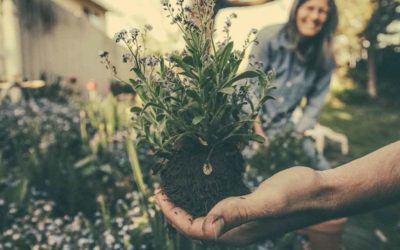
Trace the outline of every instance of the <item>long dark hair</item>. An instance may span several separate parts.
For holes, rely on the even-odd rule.
[[[338,17],[337,8],[334,0],[328,0],[329,10],[327,19],[319,33],[306,41],[306,51],[302,46],[304,42],[296,24],[296,17],[299,7],[309,0],[295,0],[291,9],[288,23],[284,26],[284,31],[289,44],[290,49],[293,49],[299,57],[304,59],[309,64],[318,68],[326,69],[328,67],[334,65],[333,48],[333,38],[338,22]]]

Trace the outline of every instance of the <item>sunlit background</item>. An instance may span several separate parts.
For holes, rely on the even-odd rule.
[[[107,27],[107,32],[111,37],[117,31],[124,28],[142,26],[145,24],[151,24],[154,28],[154,39],[156,39],[159,47],[171,46],[171,41],[178,31],[175,26],[170,25],[170,20],[166,18],[166,14],[163,10],[159,0],[124,0],[108,1],[102,0],[106,3],[115,11],[108,12],[107,17],[109,21]],[[247,33],[253,28],[260,28],[266,25],[277,23],[281,23],[287,20],[292,0],[279,0],[277,1],[259,6],[252,6],[244,8],[231,8],[222,10],[218,15],[216,21],[217,37],[222,28],[223,24],[226,18],[230,13],[234,12],[238,15],[238,19],[234,22],[232,30],[232,38],[238,48],[242,45]],[[174,47],[179,48],[183,43],[173,44]]]

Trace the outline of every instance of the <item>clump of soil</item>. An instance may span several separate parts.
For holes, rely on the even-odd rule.
[[[214,149],[210,159],[212,170],[211,174],[207,175],[203,172],[203,167],[206,161],[211,148],[198,144],[187,144],[182,146],[179,150],[163,169],[160,174],[162,188],[173,203],[179,207],[183,208],[195,217],[205,216],[215,204],[226,197],[243,195],[249,193],[249,189],[243,184],[244,161],[242,156],[236,145],[228,145],[226,144]]]

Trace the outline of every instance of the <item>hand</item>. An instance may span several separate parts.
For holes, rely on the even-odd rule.
[[[315,201],[316,187],[321,178],[319,173],[311,169],[304,167],[294,167],[281,172],[264,181],[254,192],[247,195],[227,198],[217,203],[205,217],[194,218],[185,211],[171,203],[166,195],[160,189],[156,194],[156,200],[161,210],[171,225],[179,232],[191,238],[208,242],[239,246],[246,245],[260,239],[270,238],[295,229],[300,228],[308,224],[312,224],[314,220],[298,218],[298,214],[289,214],[294,211],[299,211],[312,205],[311,203]]]
[[[263,145],[265,149],[268,149],[270,145],[270,141],[268,137],[265,133],[262,127],[261,122],[261,118],[258,116],[257,116],[253,125],[254,131],[254,133],[261,136],[265,139]]]

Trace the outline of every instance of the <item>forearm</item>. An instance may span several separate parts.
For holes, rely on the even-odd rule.
[[[343,216],[347,216],[385,206],[395,202],[400,201],[400,141],[398,141],[351,162],[335,169],[321,172],[324,187],[320,191],[320,207],[330,212],[336,217]]]
[[[400,200],[400,141],[398,141],[349,163],[331,170],[323,171],[317,171],[300,167],[289,169],[284,172],[279,173],[263,184],[266,190],[275,190],[279,199],[273,199],[265,205],[275,208],[267,211],[264,216],[228,233],[224,238],[235,239],[235,244],[244,245],[266,237],[272,237],[324,221],[335,218],[350,216],[357,213],[364,212],[390,204]],[[284,176],[280,179],[279,175]]]
[[[400,140],[356,160],[334,169],[323,171],[316,171],[305,168],[293,168],[279,173],[263,185],[268,185],[268,189],[275,188],[278,197],[284,197],[276,202],[272,213],[267,213],[261,227],[265,227],[263,235],[271,236],[290,231],[331,219],[349,216],[359,213],[364,212],[400,201]],[[281,179],[278,175],[284,175]]]

